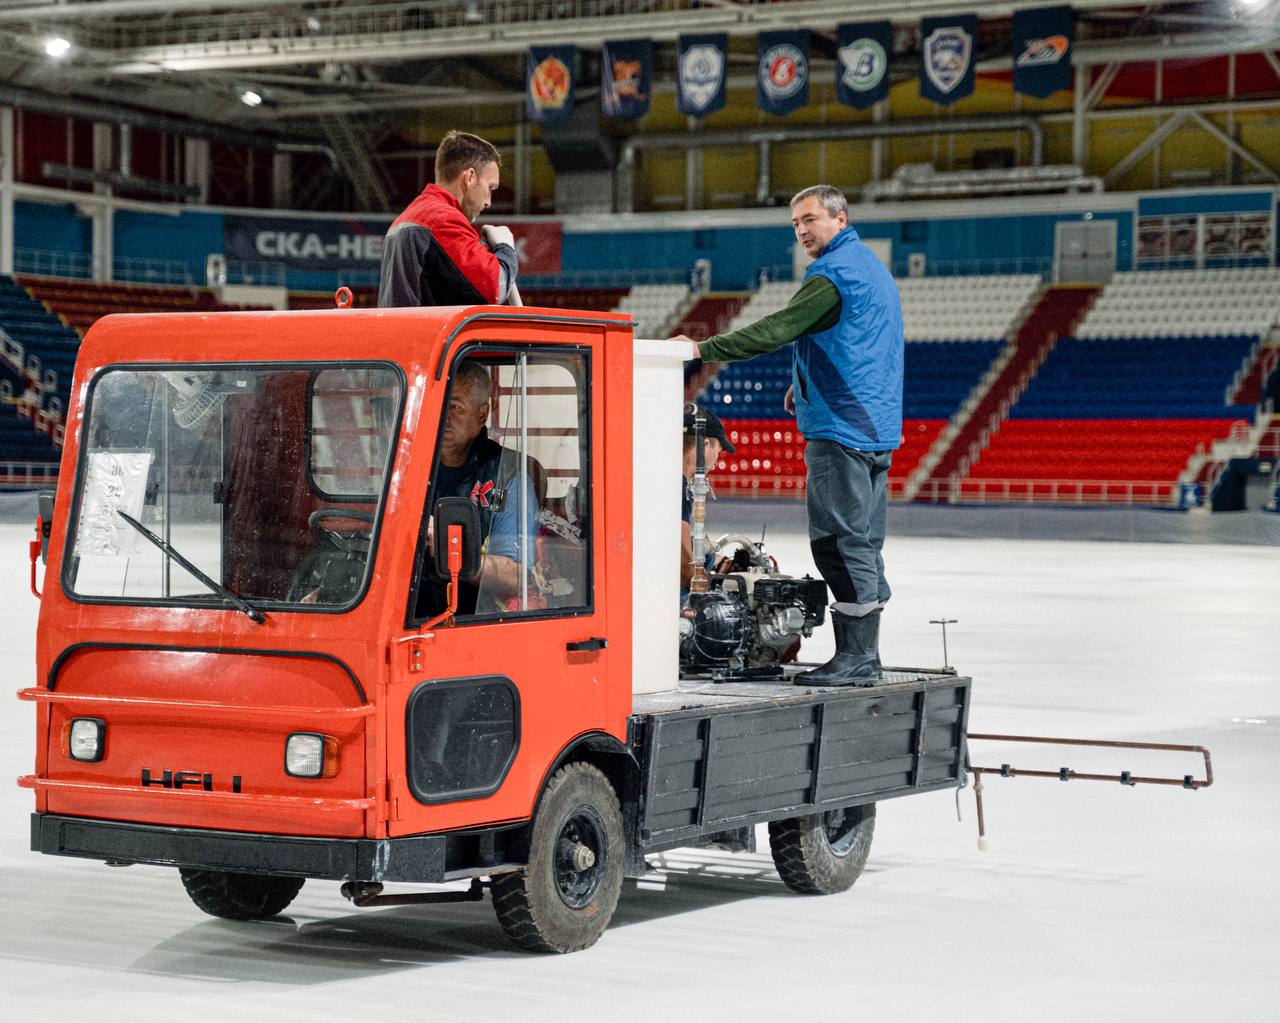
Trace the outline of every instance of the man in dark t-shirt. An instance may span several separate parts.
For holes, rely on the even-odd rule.
[[[449,398],[432,501],[445,496],[465,497],[478,507],[481,521],[482,569],[477,585],[462,585],[459,597],[459,614],[493,611],[521,593],[520,553],[524,544],[532,545],[538,529],[538,501],[533,482],[520,474],[520,455],[490,439],[485,425],[489,416],[491,379],[488,371],[480,362],[464,361],[455,373]],[[443,584],[432,594],[433,614],[444,609]],[[526,479],[524,495],[517,489],[520,479]]]

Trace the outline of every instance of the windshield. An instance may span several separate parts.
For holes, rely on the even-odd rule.
[[[329,610],[352,605],[362,594],[392,454],[403,390],[401,373],[386,365],[346,364],[339,366],[117,368],[100,373],[91,388],[76,493],[75,529],[64,573],[64,587],[76,596],[116,601],[262,607],[281,605]]]

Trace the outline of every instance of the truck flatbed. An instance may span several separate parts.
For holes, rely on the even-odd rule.
[[[681,676],[676,689],[646,693],[636,693],[633,698],[633,716],[668,714],[697,709],[719,707],[744,708],[749,702],[789,703],[819,695],[859,693],[883,694],[898,691],[904,686],[953,683],[958,677],[954,669],[930,668],[885,667],[882,672],[892,681],[870,688],[848,687],[799,687],[791,681],[795,674],[814,666],[806,664],[786,665],[782,679],[740,680],[719,682],[708,674]]]
[[[635,695],[631,720],[632,746],[640,762],[643,794],[632,803],[637,816],[630,862],[640,868],[644,854],[706,841],[714,835],[782,817],[798,817],[924,791],[958,787],[964,776],[967,752],[965,741],[971,679],[946,669],[884,669],[891,682],[870,688],[816,688],[795,686],[784,680],[716,682],[706,677],[685,678],[675,690]],[[788,677],[804,668],[788,668]]]

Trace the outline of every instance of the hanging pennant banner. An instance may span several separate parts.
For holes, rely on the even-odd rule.
[[[602,108],[606,116],[623,121],[634,120],[647,113],[650,104],[651,84],[652,48],[649,39],[605,42],[602,51]]]
[[[576,59],[576,48],[572,46],[530,47],[528,57],[527,105],[530,119],[542,123],[555,123],[568,119],[573,109],[573,82]]]
[[[688,116],[703,117],[724,107],[728,38],[726,33],[702,35],[681,35],[678,42],[677,77],[677,105],[680,112]]]
[[[762,110],[780,117],[806,105],[808,101],[808,78],[809,32],[805,30],[765,32],[758,37],[758,106]]]
[[[974,63],[978,18],[972,15],[963,15],[922,19],[920,35],[921,41],[921,67],[920,90],[921,97],[936,103],[949,105],[973,92],[975,79]]]
[[[1014,65],[1013,82],[1015,91],[1045,99],[1056,92],[1072,87],[1072,67],[1071,52],[1074,22],[1072,8],[1067,5],[1047,8],[1014,11],[1012,31]]]
[[[889,96],[889,61],[892,51],[892,27],[889,21],[843,25],[837,26],[836,96],[839,102],[864,110]]]

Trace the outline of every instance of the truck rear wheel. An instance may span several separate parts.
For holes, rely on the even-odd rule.
[[[198,908],[211,915],[222,918],[242,921],[267,919],[283,912],[296,896],[304,884],[304,879],[274,876],[199,870],[180,868],[180,874],[187,893]]]
[[[868,857],[875,825],[875,803],[802,817],[769,822],[770,847],[774,861],[783,882],[794,891],[810,894],[832,894],[849,889],[860,875]]]
[[[527,865],[520,871],[491,877],[491,890],[497,918],[507,935],[518,945],[532,951],[566,953],[594,945],[613,917],[622,888],[624,835],[622,817],[616,793],[603,773],[588,763],[572,763],[558,770],[549,782],[533,824]]]

